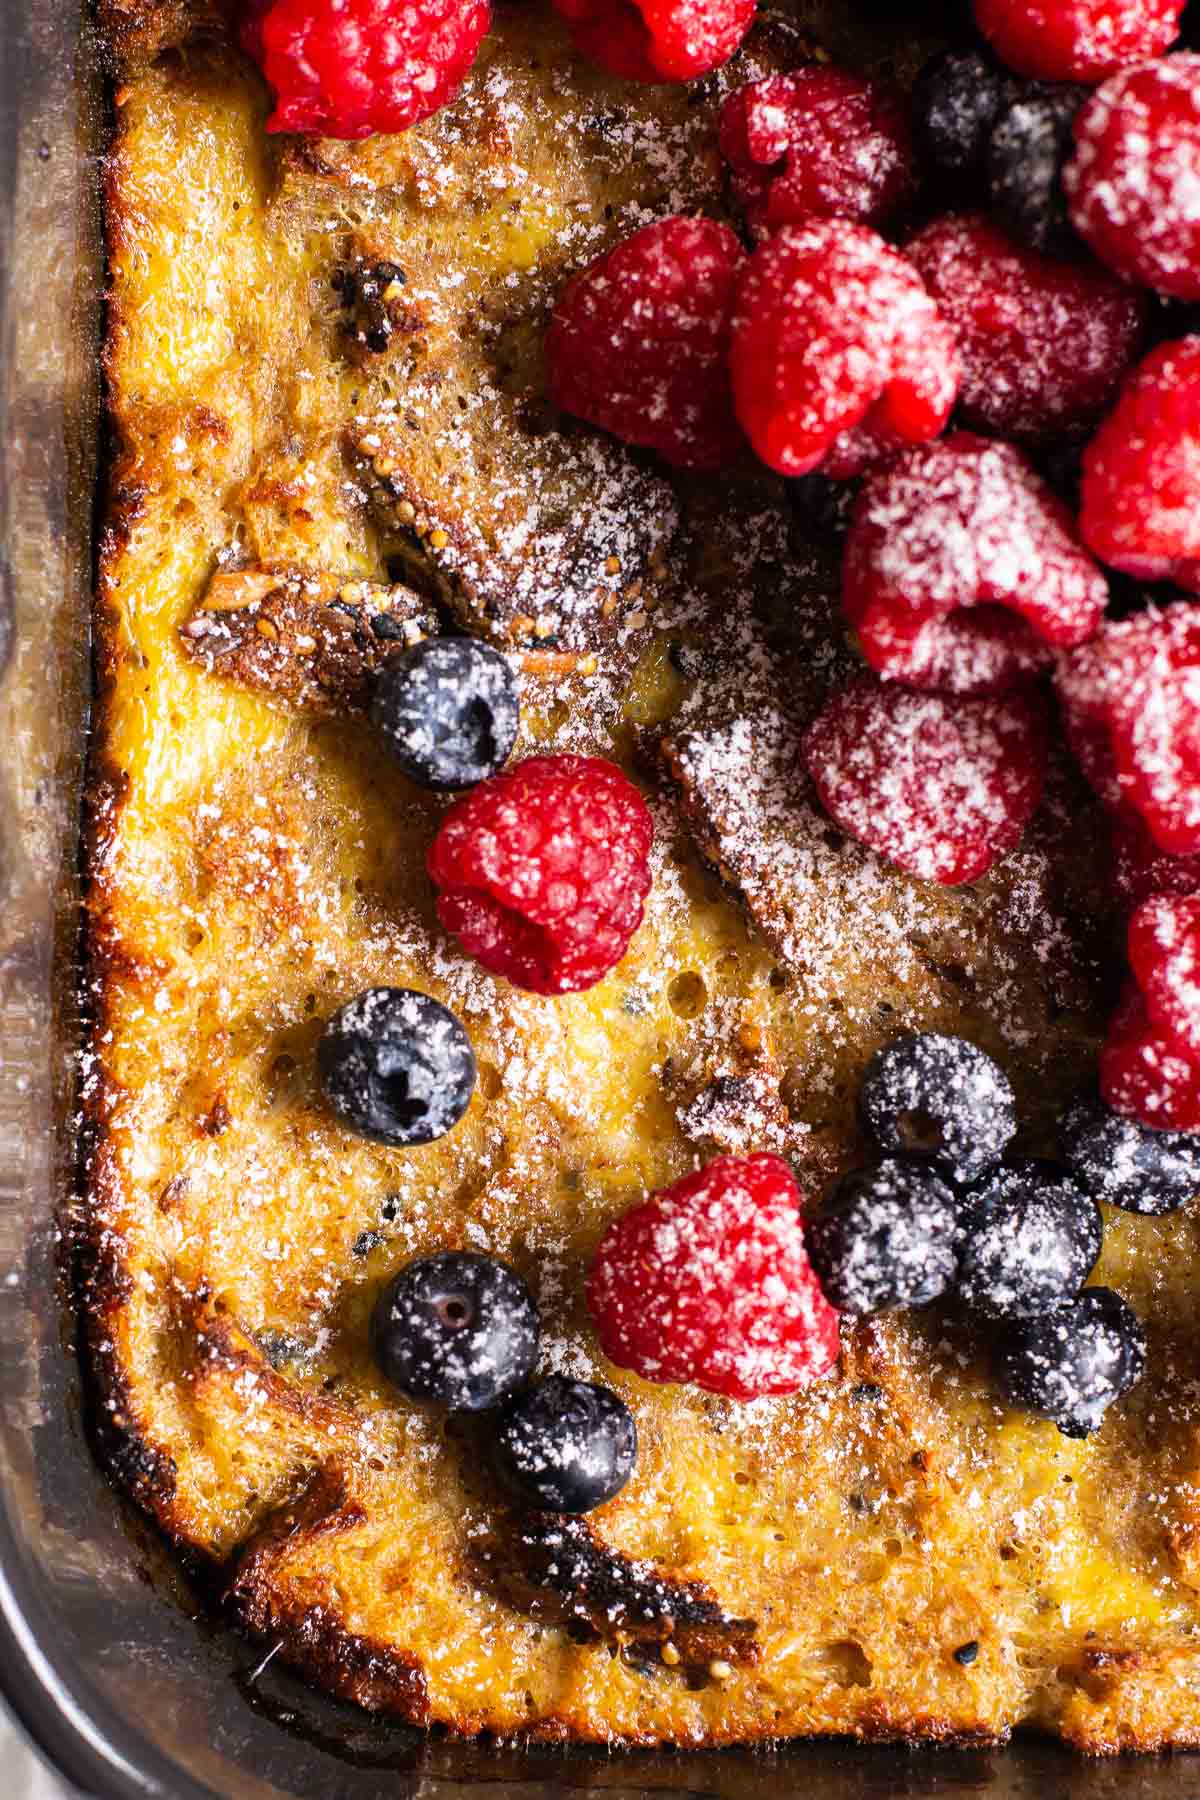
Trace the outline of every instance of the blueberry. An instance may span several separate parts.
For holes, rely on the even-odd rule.
[[[1200,1194],[1200,1136],[1156,1130],[1110,1111],[1097,1097],[1090,1095],[1075,1102],[1060,1122],[1059,1133],[1064,1159],[1079,1184],[1095,1198],[1132,1212],[1155,1216],[1175,1211]]]
[[[1089,90],[1083,87],[1046,85],[1016,99],[1001,112],[990,135],[987,164],[991,202],[1002,223],[1019,243],[1045,254],[1068,251],[1077,243],[1070,228],[1060,175],[1073,145],[1071,125]]]
[[[318,1066],[327,1097],[343,1123],[363,1136],[387,1145],[406,1146],[425,1144],[447,1133],[466,1112],[476,1083],[476,1065],[467,1032],[455,1016],[431,996],[413,990],[381,987],[366,990],[329,1018],[317,1049]]]
[[[1091,1272],[1099,1256],[1104,1233],[1097,1204],[1057,1164],[1029,1159],[999,1170],[964,1197],[962,1223],[963,1239],[957,1286],[960,1299],[969,1309],[996,1316],[1033,1313],[1075,1294]]]
[[[1000,114],[1019,89],[1011,77],[976,50],[948,50],[934,57],[920,72],[913,90],[913,135],[919,151],[933,168],[960,184],[983,180],[991,131]]]
[[[520,720],[516,675],[500,652],[470,637],[428,638],[390,661],[377,678],[372,703],[372,720],[406,775],[420,786],[440,792],[476,785],[502,768],[512,749]]]
[[[1094,1287],[1036,1317],[1014,1321],[997,1355],[1000,1388],[1009,1403],[1049,1418],[1066,1437],[1081,1438],[1098,1428],[1108,1407],[1135,1385],[1145,1370],[1145,1336],[1139,1319],[1121,1296],[1106,1287]]]
[[[931,1303],[953,1283],[957,1264],[958,1202],[953,1192],[928,1164],[886,1160],[876,1168],[853,1171],[837,1184],[825,1210],[806,1225],[806,1243],[826,1298],[838,1309],[856,1316]]]
[[[492,1407],[526,1384],[537,1356],[540,1320],[526,1283],[505,1263],[475,1252],[442,1252],[410,1262],[381,1292],[374,1311],[372,1333],[375,1356],[383,1375],[410,1399],[470,1413]]]
[[[864,1127],[886,1154],[918,1154],[933,1162],[952,1182],[971,1183],[996,1167],[1016,1128],[1015,1100],[1008,1079],[990,1057],[965,1039],[941,1034],[920,1034],[904,1037],[877,1053],[867,1068],[858,1103]]]
[[[497,1423],[494,1456],[502,1479],[518,1499],[534,1508],[578,1514],[587,1512],[610,1500],[627,1482],[637,1459],[637,1433],[633,1415],[618,1396],[604,1386],[553,1375],[537,1387],[517,1396],[505,1408]]]

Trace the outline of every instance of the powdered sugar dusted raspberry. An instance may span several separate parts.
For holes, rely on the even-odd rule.
[[[1183,602],[1105,626],[1093,641],[1062,657],[1055,677],[1068,735],[1089,780],[1107,805],[1139,814],[1157,845],[1177,856],[1200,852],[1200,606]]]
[[[898,209],[915,185],[912,151],[904,112],[897,96],[881,86],[837,68],[816,66],[750,83],[732,94],[721,112],[719,145],[731,169],[731,187],[753,234],[760,237],[781,225],[800,222],[809,214],[843,217],[876,224]]]
[[[578,991],[594,985],[620,960],[640,922],[651,879],[648,859],[653,833],[651,816],[636,788],[615,764],[595,757],[562,755],[533,757],[482,783],[451,806],[428,853],[429,873],[439,889],[437,908],[440,920],[485,967],[536,993],[553,994]]]
[[[1129,925],[1128,950],[1132,972],[1141,991],[1149,1019],[1158,1031],[1177,1040],[1191,1060],[1200,1061],[1200,897],[1173,897],[1164,895],[1148,899],[1135,913]]]
[[[813,220],[804,225],[784,227],[757,249],[741,277],[735,306],[731,360],[736,411],[759,456],[780,473],[799,477],[822,465],[834,470],[839,439],[857,429],[892,446],[926,441],[944,428],[958,388],[959,364],[952,333],[912,268],[868,228],[840,220]]]
[[[1102,1097],[1113,1110],[1156,1129],[1172,1131],[1200,1131],[1200,1062],[1187,1057],[1178,1041],[1156,1030],[1149,1019],[1141,994],[1131,985],[1110,1025],[1108,1037],[1100,1055],[1100,1086]]]
[[[1098,629],[1109,596],[1103,575],[1078,543],[1069,514],[1016,448],[960,433],[936,444],[919,448],[867,480],[856,506],[843,568],[843,601],[867,659],[878,672],[918,687],[969,695],[1003,692],[1048,665],[1051,646],[1082,643]]]
[[[1162,345],[1145,358],[1123,388],[1117,405],[1084,453],[1080,527],[1086,543],[1106,562],[1146,581],[1169,580],[1200,593],[1200,335]]]
[[[491,21],[488,0],[423,0],[419,8],[382,0],[254,0],[243,18],[242,45],[257,63],[277,97],[267,130],[302,132],[355,140],[379,132],[400,132],[435,112],[452,97],[469,70]]]
[[[1041,797],[1046,756],[1045,721],[1039,704],[1023,695],[974,700],[915,693],[865,677],[831,698],[804,736],[804,760],[826,810],[843,829],[915,876],[948,885],[977,880],[1007,850],[1015,846]]]
[[[735,457],[743,441],[733,410],[728,374],[728,351],[734,282],[745,257],[731,228],[712,220],[679,217],[651,223],[576,275],[558,298],[545,343],[550,393],[555,404],[631,442],[654,448],[676,466],[716,468]]]
[[[975,21],[1006,64],[1023,74],[1058,81],[1095,81],[1141,58],[1160,56],[1177,38],[1186,0],[974,0]]]
[[[646,82],[690,81],[719,67],[733,55],[753,22],[756,0],[554,0],[555,9],[572,23],[576,48],[610,73],[624,79]]]
[[[1131,814],[1114,816],[1111,827],[1112,871],[1113,885],[1123,905],[1131,911],[1153,896],[1160,895],[1183,897],[1200,893],[1200,855],[1176,856],[1159,848],[1139,817]]]
[[[952,215],[928,225],[906,250],[957,336],[963,369],[958,412],[965,423],[1031,443],[1048,440],[1098,419],[1140,346],[1147,314],[1147,300],[1104,271],[1087,263],[1065,263],[1019,247],[982,215]]]
[[[1181,53],[1116,74],[1100,88],[1075,120],[1076,152],[1062,174],[1072,222],[1097,255],[1112,268],[1129,279],[1183,299],[1200,299],[1200,54]]]
[[[802,1197],[786,1162],[772,1154],[744,1158],[722,1157],[630,1210],[610,1226],[600,1244],[587,1281],[588,1303],[606,1356],[655,1382],[688,1382],[742,1400],[795,1392],[832,1371],[838,1356],[837,1314],[822,1295],[805,1246],[800,1210]]]

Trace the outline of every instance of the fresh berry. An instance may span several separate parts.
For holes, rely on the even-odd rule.
[[[988,184],[992,205],[1004,226],[1022,246],[1044,253],[1069,253],[1077,246],[1068,219],[1062,180],[1063,167],[1074,146],[1071,126],[1088,90],[1074,86],[1036,88],[1019,97],[1003,110],[993,128],[988,149]]]
[[[436,791],[469,787],[495,773],[506,761],[515,741],[519,720],[517,681],[507,660],[493,648],[469,637],[427,638],[390,661],[376,681],[372,704],[372,720],[406,775],[417,784]]]
[[[385,1377],[411,1400],[473,1413],[494,1406],[527,1383],[536,1358],[539,1339],[538,1312],[525,1282],[507,1264],[475,1252],[440,1252],[408,1263],[381,1292],[373,1314],[372,1332],[375,1357]]]
[[[1067,1438],[1082,1438],[1100,1427],[1105,1411],[1137,1383],[1145,1369],[1146,1341],[1139,1319],[1122,1297],[1106,1287],[1093,1287],[1073,1299],[1048,1309],[1042,1316],[1011,1321],[998,1352],[997,1371],[1002,1392],[1008,1403],[1050,1419]]]
[[[1123,907],[1130,913],[1151,897],[1162,895],[1181,897],[1200,895],[1200,854],[1175,856],[1157,846],[1141,819],[1134,815],[1119,814],[1111,821],[1112,875],[1114,889]]]
[[[490,24],[489,0],[423,0],[419,7],[398,0],[252,0],[241,25],[241,41],[274,92],[276,106],[267,121],[267,129],[358,140],[374,133],[398,133],[432,114],[453,98],[470,68]]]
[[[787,1163],[773,1155],[761,1154],[749,1157],[723,1156],[628,1211],[604,1233],[588,1278],[587,1297],[604,1352],[612,1360],[655,1382],[687,1382],[741,1400],[794,1392],[832,1371],[838,1355],[838,1316],[823,1295],[807,1254],[800,1212],[801,1196]]]
[[[317,1062],[325,1092],[337,1116],[356,1133],[386,1145],[411,1146],[430,1142],[453,1129],[467,1110],[476,1082],[476,1065],[468,1035],[455,1015],[428,994],[406,989],[376,986],[356,996],[328,1020],[318,1045]]]
[[[1186,0],[973,0],[976,23],[1006,65],[1024,75],[1055,81],[1095,82],[1130,63],[1162,55],[1176,39]]]
[[[509,1402],[497,1421],[493,1455],[503,1482],[520,1501],[536,1509],[584,1514],[612,1499],[628,1481],[637,1460],[637,1434],[634,1418],[622,1400],[608,1387],[559,1376],[553,1376]]]
[[[958,1296],[967,1309],[993,1316],[1034,1313],[1077,1292],[1092,1271],[1102,1248],[1103,1226],[1098,1207],[1065,1170],[1050,1162],[1026,1160],[998,1169],[968,1194],[963,1220],[963,1239],[958,1279]]]
[[[549,390],[554,404],[628,441],[654,449],[678,467],[717,468],[735,458],[744,441],[733,413],[728,367],[731,311],[736,277],[746,258],[731,228],[710,219],[675,217],[647,225],[576,275],[558,297],[546,341]]]
[[[1080,526],[1085,541],[1103,561],[1147,582],[1169,581],[1200,594],[1200,339],[1200,335],[1160,346],[1144,359],[1124,386],[1116,406],[1085,451]]]
[[[1100,1055],[1099,1074],[1101,1097],[1117,1112],[1160,1132],[1200,1132],[1200,1064],[1186,1055],[1178,1040],[1159,1032],[1150,1022],[1142,996],[1131,982],[1112,1020]]]
[[[1037,701],[1019,693],[998,698],[970,699],[918,693],[865,676],[830,699],[804,736],[804,760],[826,810],[840,828],[914,876],[949,886],[976,880],[1018,842],[1041,797],[1046,757],[1045,721]]]
[[[1182,602],[1107,624],[1091,642],[1062,656],[1055,676],[1068,737],[1090,782],[1107,806],[1139,816],[1160,848],[1180,857],[1200,852],[1200,605]]]
[[[1012,76],[976,50],[951,50],[937,54],[920,72],[913,90],[912,129],[918,150],[932,169],[963,189],[983,180],[992,132],[1006,106],[1015,98],[1020,86]]]
[[[1098,1200],[1137,1214],[1157,1216],[1175,1211],[1200,1194],[1200,1139],[1175,1132],[1155,1130],[1111,1111],[1092,1095],[1074,1103],[1058,1127],[1064,1160],[1079,1184]]]
[[[1100,259],[1126,278],[1184,300],[1200,300],[1200,55],[1183,53],[1123,71],[1101,87],[1077,117],[1074,128],[1077,148],[1062,177],[1073,225]]]
[[[1128,927],[1128,954],[1132,973],[1142,995],[1151,1025],[1165,1036],[1176,1039],[1189,1059],[1200,1062],[1200,896],[1176,897],[1162,895],[1146,900],[1135,912]]]
[[[819,467],[834,477],[858,474],[875,454],[937,436],[949,415],[958,386],[959,364],[952,333],[910,265],[867,228],[847,221],[814,219],[803,225],[785,226],[757,248],[743,272],[735,305],[731,362],[736,412],[760,458],[782,474],[800,477]]]
[[[871,224],[885,220],[905,202],[915,185],[907,123],[898,98],[882,86],[831,66],[812,65],[789,74],[769,76],[735,91],[724,104],[719,123],[719,146],[731,170],[731,189],[753,235],[760,237],[784,224],[799,223],[809,215],[838,216]]]
[[[571,23],[575,49],[615,77],[642,82],[690,81],[721,66],[735,53],[753,22],[757,0],[553,0],[557,11]]]
[[[651,882],[649,855],[653,833],[652,818],[638,791],[614,763],[585,755],[561,754],[531,758],[483,783],[451,805],[429,852],[428,870],[438,888],[437,917],[486,969],[536,993],[560,994],[592,987],[620,961],[640,923]]]
[[[973,1042],[948,1034],[924,1033],[905,1036],[876,1053],[865,1073],[859,1095],[859,1109],[864,1128],[886,1154],[917,1156],[929,1161],[959,1186],[975,1182],[995,1169],[1016,1130],[1015,1098],[1009,1081],[997,1064]]]
[[[888,1159],[875,1168],[855,1171],[841,1179],[823,1211],[806,1222],[806,1242],[825,1297],[840,1311],[858,1316],[930,1304],[951,1286],[957,1267],[957,1204],[953,1192],[928,1165]]]
[[[962,364],[959,415],[967,425],[1032,444],[1061,440],[1064,433],[1095,424],[1140,348],[1149,303],[1106,272],[1088,264],[1067,264],[1019,247],[980,214],[950,215],[927,226],[906,251],[957,337]]]
[[[1099,629],[1109,594],[1104,577],[1077,540],[1070,515],[1016,447],[961,433],[912,451],[866,481],[855,508],[843,566],[843,603],[867,661],[881,674],[919,688],[964,695],[994,694],[1010,689],[1049,665],[1052,647],[1083,643]]]

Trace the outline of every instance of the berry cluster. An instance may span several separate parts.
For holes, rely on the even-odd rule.
[[[1063,1164],[1026,1159],[1002,1161],[1017,1129],[1014,1096],[1004,1073],[982,1050],[960,1038],[928,1033],[901,1039],[876,1055],[859,1091],[862,1125],[884,1156],[842,1178],[819,1211],[808,1214],[787,1165],[775,1156],[723,1157],[623,1214],[603,1236],[588,1278],[588,1300],[602,1347],[611,1359],[654,1382],[691,1382],[742,1400],[796,1392],[831,1371],[837,1358],[839,1314],[860,1317],[947,1300],[976,1320],[993,1342],[998,1379],[1007,1400],[1051,1419],[1066,1435],[1085,1436],[1141,1375],[1146,1353],[1141,1325],[1125,1301],[1105,1287],[1083,1288],[1101,1253],[1103,1228],[1098,1199],[1144,1213],[1173,1211],[1200,1189],[1200,1145],[1122,1120],[1094,1099],[1078,1103],[1062,1123]]]
[[[492,1458],[504,1489],[522,1506],[576,1514],[591,1511],[614,1497],[629,1480],[637,1459],[637,1432],[633,1416],[618,1395],[605,1386],[554,1375],[530,1386],[539,1346],[540,1326],[536,1305],[525,1281],[505,1263],[477,1252],[441,1252],[409,1262],[381,1291],[372,1316],[372,1341],[377,1364],[387,1381],[413,1403],[469,1413],[492,1412]]]

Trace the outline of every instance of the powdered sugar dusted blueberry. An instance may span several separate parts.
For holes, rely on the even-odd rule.
[[[824,1210],[806,1223],[806,1241],[826,1298],[841,1311],[860,1316],[903,1307],[921,1307],[934,1301],[952,1285],[957,1263],[957,1203],[953,1193],[928,1164],[887,1159],[876,1168],[852,1171],[837,1184]]]
[[[1003,110],[992,131],[988,153],[989,189],[994,210],[1018,242],[1042,253],[1069,251],[1073,243],[1061,181],[1062,168],[1073,143],[1071,127],[1079,107],[1088,96],[1086,87],[1070,86],[1038,88],[1018,98]]]
[[[1099,1256],[1103,1239],[1102,1218],[1095,1203],[1062,1167],[1031,1158],[1000,1169],[973,1189],[967,1199],[957,1294],[966,1308],[990,1315],[1027,1315],[1074,1294],[1086,1280]]]
[[[1131,1212],[1154,1216],[1173,1212],[1200,1194],[1200,1139],[1177,1132],[1155,1130],[1111,1111],[1094,1095],[1078,1099],[1064,1116],[1060,1126],[1060,1143],[1065,1161],[1076,1179],[1094,1198]]]
[[[998,1351],[997,1370],[1002,1391],[1010,1403],[1049,1418],[1066,1437],[1082,1438],[1099,1427],[1108,1408],[1132,1388],[1144,1373],[1146,1351],[1145,1334],[1136,1314],[1122,1297],[1106,1287],[1095,1287],[1065,1303],[1051,1307],[1043,1316],[1011,1321]]]
[[[983,177],[992,131],[1004,108],[1018,92],[1019,84],[987,56],[975,50],[949,50],[939,54],[923,67],[914,86],[912,119],[914,138],[921,154],[934,170],[963,185]]]
[[[449,637],[424,640],[391,662],[377,679],[372,702],[372,720],[409,779],[433,790],[450,790],[474,785],[495,773],[506,761],[515,741],[519,722],[517,680],[509,663],[499,652],[475,639]]]
[[[433,997],[413,990],[377,986],[365,991],[340,1009],[327,1023],[317,1049],[318,1066],[327,1097],[341,1120],[358,1134],[395,1147],[429,1143],[452,1129],[465,1114],[475,1087],[476,1065],[468,1034],[455,1015]]]
[[[525,1282],[507,1264],[475,1252],[443,1252],[410,1262],[381,1292],[372,1318],[374,1355],[385,1377],[411,1400],[473,1413],[493,1406],[527,1382],[538,1350],[539,1325],[536,1307]]]
[[[902,1037],[876,1054],[867,1068],[860,1091],[859,1106],[864,1128],[886,1153],[921,1156],[931,1162],[951,1180],[962,1185],[976,1181],[996,1168],[1016,1129],[1015,1097],[1007,1076],[983,1050],[967,1040],[947,1034],[927,1033]]]
[[[631,1477],[637,1458],[636,1423],[627,1406],[610,1388],[553,1374],[538,1386],[510,1401],[497,1421],[493,1453],[502,1480],[518,1499],[534,1508],[578,1514],[588,1512],[613,1498]]]

